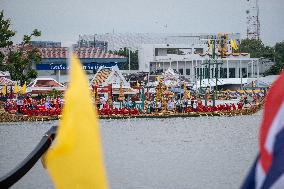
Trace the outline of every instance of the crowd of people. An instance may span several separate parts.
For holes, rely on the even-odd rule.
[[[151,99],[145,99],[143,106],[141,101],[138,103],[130,99],[124,100],[120,102],[119,107],[112,105],[115,103],[111,100],[102,100],[97,104],[97,108],[100,115],[129,115],[148,114],[164,112],[180,113],[201,112],[213,112],[220,111],[218,112],[231,111],[235,111],[242,110],[245,104],[249,104],[247,98],[237,103],[226,103],[215,105],[212,104],[212,101],[208,101],[206,104],[199,98],[192,97],[191,99],[178,99],[172,98],[165,100],[158,100],[157,102],[155,98]]]
[[[63,105],[63,103],[62,99],[58,97],[54,98],[42,98],[40,99],[28,97],[19,97],[17,98],[7,99],[4,105],[4,109],[8,112],[17,114],[21,114],[31,116],[40,116],[38,115],[47,116],[53,116],[60,115]]]
[[[243,109],[247,105],[255,104],[259,102],[259,96],[255,95],[250,101],[246,96],[241,97],[239,103],[231,103],[225,101],[221,104],[213,105],[212,100],[203,101],[200,97],[192,95],[189,99],[177,98],[173,97],[164,99],[156,99],[155,96],[149,96],[144,100],[142,106],[142,101],[137,101],[130,98],[124,100],[119,102],[115,102],[111,99],[100,98],[97,104],[94,99],[94,103],[97,105],[98,115],[120,115],[125,116],[129,115],[150,114],[164,112],[180,113],[201,112],[221,112],[238,111]],[[53,98],[33,98],[29,96],[23,97],[19,96],[15,98],[8,98],[5,103],[4,106],[5,111],[12,113],[33,116],[55,116],[60,115],[63,105],[63,99],[59,97]]]

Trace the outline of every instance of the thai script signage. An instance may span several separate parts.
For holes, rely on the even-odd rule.
[[[50,63],[52,64],[37,64],[36,67],[37,70],[67,70],[69,69],[69,65],[65,64],[66,63],[58,64],[54,64]],[[82,69],[85,70],[95,70],[99,68],[101,66],[107,67],[111,67],[117,65],[117,63],[113,62],[109,63],[83,63],[82,65]]]
[[[106,86],[102,87],[97,87],[97,92],[101,94],[104,93],[111,93],[112,87],[113,86]]]

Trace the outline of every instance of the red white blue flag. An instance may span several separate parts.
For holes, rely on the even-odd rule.
[[[272,86],[267,96],[264,108],[264,114],[260,131],[259,140],[259,154],[244,183],[241,189],[265,189],[269,188],[276,189],[284,189],[284,71],[282,73]]]

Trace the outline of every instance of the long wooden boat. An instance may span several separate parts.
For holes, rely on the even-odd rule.
[[[166,118],[187,117],[193,117],[214,116],[232,116],[245,115],[249,115],[253,114],[258,111],[262,108],[262,103],[257,105],[252,105],[251,107],[242,109],[243,110],[227,111],[203,112],[199,112],[179,113],[168,112],[162,113],[143,114],[135,115],[100,115],[99,118],[102,119],[120,119],[141,118],[147,118],[151,119],[156,118]],[[56,120],[60,119],[61,115],[57,116],[58,115],[52,116],[33,116],[21,115],[11,114],[7,112],[1,112],[0,115],[0,122],[10,122],[31,121],[47,121]]]

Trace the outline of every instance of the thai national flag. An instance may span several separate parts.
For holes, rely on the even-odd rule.
[[[260,131],[259,142],[259,146],[260,152],[243,185],[241,189],[265,189],[269,188],[276,189],[284,189],[284,71],[282,73],[270,89],[266,99],[264,110],[264,114],[262,123]]]

